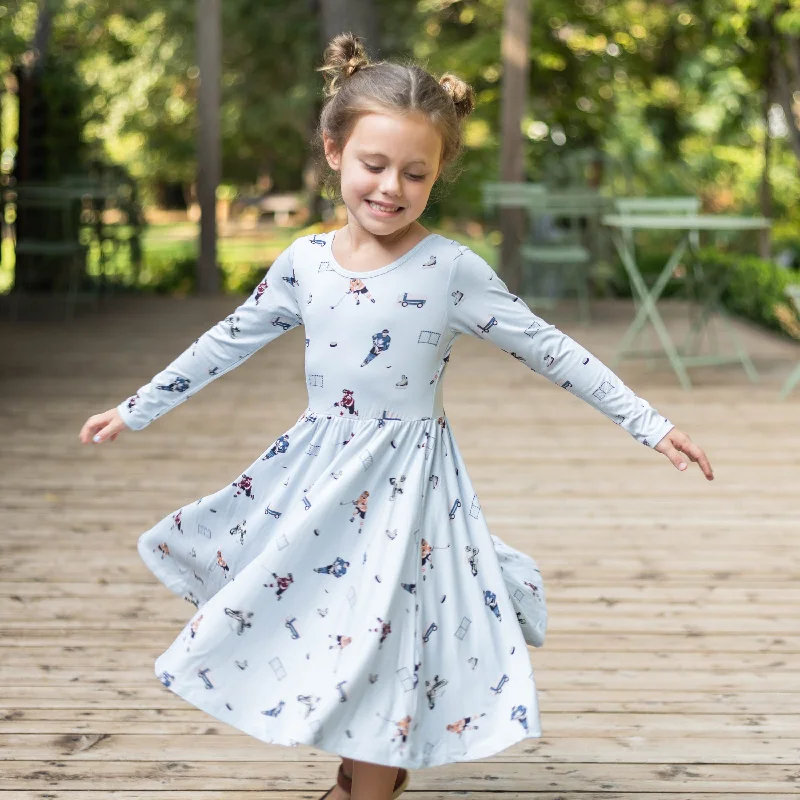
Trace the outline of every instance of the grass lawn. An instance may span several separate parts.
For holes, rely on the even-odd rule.
[[[185,283],[175,275],[185,276],[193,270],[192,263],[198,256],[199,224],[191,222],[147,225],[142,237],[144,261],[139,280],[145,286],[155,287],[162,283],[178,292]],[[218,237],[218,260],[225,277],[223,285],[234,291],[248,291],[255,275],[265,272],[274,259],[298,237],[313,230],[290,227],[275,227],[267,230],[239,232],[235,235]],[[469,246],[491,264],[495,264],[495,248],[486,237],[469,236],[461,229],[431,227],[432,231]],[[14,254],[11,239],[6,239],[2,244],[2,265],[0,269],[0,293],[8,291],[13,282]],[[99,270],[96,254],[90,254],[88,270],[89,274],[98,274]],[[120,260],[117,269],[124,275],[129,269],[124,256]]]

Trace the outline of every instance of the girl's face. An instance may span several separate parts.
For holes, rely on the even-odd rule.
[[[440,172],[441,136],[422,115],[415,113],[404,116],[370,112],[359,118],[341,153],[337,152],[327,134],[323,135],[327,160],[332,168],[341,172],[341,189],[344,202],[348,210],[348,221],[377,236],[385,236],[410,225],[425,209],[432,187]]]

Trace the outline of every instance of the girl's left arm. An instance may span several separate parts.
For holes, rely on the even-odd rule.
[[[674,428],[673,424],[627,387],[616,374],[574,340],[530,311],[525,302],[510,293],[502,280],[486,261],[465,246],[461,246],[452,267],[449,290],[449,326],[454,332],[465,333],[490,341],[554,383],[582,399],[629,432],[638,441],[645,446],[654,447]]]

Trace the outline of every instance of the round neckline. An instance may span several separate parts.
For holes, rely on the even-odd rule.
[[[341,266],[336,259],[333,253],[332,247],[335,236],[342,229],[338,229],[331,232],[328,246],[330,262],[333,269],[338,273],[348,277],[357,278],[374,277],[397,267],[414,255],[429,239],[438,235],[434,233],[430,233],[405,253],[393,261],[377,269],[366,271],[354,271],[348,270]]]

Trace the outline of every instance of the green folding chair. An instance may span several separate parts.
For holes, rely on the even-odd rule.
[[[13,187],[18,217],[27,210],[40,211],[48,210],[57,212],[47,218],[50,224],[50,231],[15,242],[15,280],[10,295],[10,310],[12,319],[17,320],[21,296],[30,294],[29,271],[19,268],[19,255],[29,256],[34,270],[39,268],[42,263],[55,271],[55,283],[65,291],[59,293],[65,299],[65,317],[68,321],[73,315],[75,302],[79,294],[80,284],[86,256],[86,246],[79,241],[75,194],[68,189],[59,185],[30,182]]]
[[[528,201],[533,197],[538,197],[546,194],[546,189],[543,184],[526,182],[487,182],[482,184],[482,197],[484,214],[487,216],[491,215],[499,209],[506,208],[527,208]]]
[[[595,258],[597,242],[587,242],[582,223],[587,221],[587,231],[594,226],[588,224],[591,219],[598,220],[609,208],[609,199],[593,191],[577,190],[556,193],[552,192],[531,197],[528,203],[528,212],[533,230],[537,221],[547,216],[555,222],[566,222],[567,226],[558,241],[536,241],[524,244],[520,251],[526,276],[531,281],[541,277],[543,271],[558,269],[565,273],[575,289],[578,299],[579,319],[586,324],[590,323],[589,289],[589,269]],[[553,305],[553,299],[549,297],[531,297],[532,302],[541,305]]]

